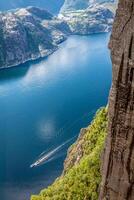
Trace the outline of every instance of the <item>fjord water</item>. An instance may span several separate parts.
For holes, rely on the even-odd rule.
[[[96,34],[89,36],[73,36],[63,43],[57,51],[46,59],[34,62],[30,62],[24,65],[0,71],[0,158],[0,198],[3,200],[28,200],[31,194],[37,193],[43,188],[50,184],[61,172],[63,168],[63,161],[65,157],[68,146],[77,138],[73,137],[79,134],[80,128],[85,127],[89,124],[94,114],[98,108],[107,104],[109,91],[111,82],[111,64],[107,45],[109,38],[109,34]],[[61,145],[62,148],[57,152],[45,163],[37,167],[30,168],[30,165],[36,161],[43,152],[50,152]]]

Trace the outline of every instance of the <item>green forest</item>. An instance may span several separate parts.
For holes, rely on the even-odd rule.
[[[96,114],[90,126],[86,128],[84,134],[80,136],[79,137],[75,144],[72,145],[69,150],[67,161],[67,166],[65,165],[64,173],[50,186],[46,189],[42,190],[39,195],[33,195],[30,200],[90,200],[97,200],[98,198],[98,194],[99,186],[101,179],[100,169],[101,161],[101,155],[103,150],[105,138],[106,137],[107,121],[107,108],[101,108]],[[72,163],[72,160],[76,160],[77,154],[77,147],[80,143],[81,149],[81,155],[82,155],[78,163]]]

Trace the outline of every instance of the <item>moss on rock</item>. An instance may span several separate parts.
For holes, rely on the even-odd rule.
[[[98,190],[101,179],[100,168],[100,159],[102,150],[103,150],[106,133],[107,125],[107,108],[102,108],[97,112],[95,117],[90,126],[85,129],[82,129],[81,133],[76,143],[71,146],[68,152],[68,155],[64,167],[64,172],[61,177],[60,177],[50,186],[46,189],[42,190],[39,195],[35,196],[35,195],[31,197],[31,200],[90,200],[98,200]]]

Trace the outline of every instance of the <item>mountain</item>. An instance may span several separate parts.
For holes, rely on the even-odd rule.
[[[64,2],[64,0],[1,0],[0,3],[0,9],[1,11],[14,9],[19,8],[31,6],[43,8],[47,10],[52,13],[57,14],[59,11]]]
[[[111,30],[113,20],[114,16],[113,12],[108,8],[104,4],[94,4],[86,9],[73,11],[68,11],[60,14],[56,17],[51,14],[47,11],[43,9],[36,7],[30,7],[12,10],[5,12],[0,12],[0,68],[15,66],[25,62],[29,60],[33,60],[50,55],[52,53],[58,48],[58,44],[62,42],[66,39],[69,34],[88,34],[108,31]]]
[[[65,40],[68,37],[66,37],[70,30],[66,23],[58,19],[52,15],[47,11],[39,8],[33,7],[29,7],[27,8],[19,9],[12,11],[4,12],[0,13],[0,68],[8,67],[17,65],[25,62],[29,60],[33,60],[42,57],[48,56],[58,48],[58,44]]]
[[[97,4],[84,10],[69,11],[67,12],[61,13],[59,16],[59,18],[67,22],[73,34],[78,34],[82,35],[94,33],[103,32],[107,32],[111,30],[113,22],[114,17],[114,13],[109,9],[102,5]]]
[[[117,4],[117,1],[109,0],[83,0],[85,1],[77,0],[66,0],[63,6],[60,11],[59,18],[67,22],[71,29],[72,33],[77,34],[88,34],[102,32],[107,32],[111,30],[114,17]]]
[[[65,0],[65,1],[60,11],[61,13],[69,11],[80,10],[84,10],[88,8],[90,6],[97,3],[101,4],[108,3],[113,3],[116,1],[114,0]]]
[[[97,112],[95,117],[93,121],[89,127],[82,129],[78,138],[76,142],[69,148],[67,157],[64,164],[64,170],[61,176],[50,186],[46,189],[42,190],[39,195],[33,195],[30,200],[88,200],[98,200],[98,193],[99,185],[101,180],[100,165],[100,159],[101,153],[103,149],[106,135],[107,123],[107,109],[103,108]]]

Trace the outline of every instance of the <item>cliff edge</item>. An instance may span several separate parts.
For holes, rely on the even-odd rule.
[[[55,182],[47,188],[42,190],[39,195],[32,195],[31,200],[98,200],[98,191],[99,185],[101,181],[100,166],[100,156],[103,149],[106,134],[107,124],[107,108],[101,108],[97,113],[90,125],[86,128],[82,129],[78,138],[76,142],[69,148],[68,152],[67,157],[64,163],[64,170],[61,176],[55,180]]]
[[[108,130],[108,135],[105,147],[103,162],[102,171],[102,180],[100,192],[100,200],[134,200],[134,0],[120,0],[119,2],[118,9],[116,15],[110,42],[109,46],[111,50],[111,57],[113,65],[113,81],[110,95],[109,99]]]

